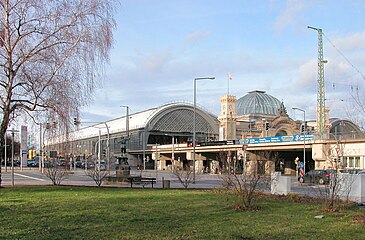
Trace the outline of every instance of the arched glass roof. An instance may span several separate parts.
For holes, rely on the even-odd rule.
[[[265,93],[265,91],[256,91],[258,90],[250,92],[248,94],[238,99],[236,103],[237,114],[238,116],[247,115],[258,115],[256,114],[265,115],[273,115],[273,116],[277,115],[281,102],[276,98],[270,95]]]
[[[186,104],[169,104],[159,108],[160,110],[154,114],[148,121],[148,124],[146,125],[147,131],[170,132],[177,132],[184,133],[193,132],[193,119],[194,109],[192,105]],[[217,117],[210,114],[205,111],[201,110],[200,108],[196,108],[196,132],[216,134],[218,133],[218,122]]]
[[[337,140],[344,139],[354,139],[365,138],[364,134],[357,125],[352,122],[351,121],[337,118],[334,118],[330,119],[331,126],[330,131],[330,138],[332,139],[337,138]]]
[[[146,131],[162,132],[191,133],[193,132],[193,118],[194,110],[193,105],[185,103],[171,103],[129,115],[129,131],[145,128]],[[121,133],[126,132],[126,116],[123,117],[118,118],[102,123],[97,124],[77,130],[69,134],[69,140],[76,140],[85,139],[98,136],[100,128],[102,136],[107,134],[106,124],[110,134]],[[218,134],[218,128],[219,124],[217,117],[197,107],[196,110],[196,132],[214,134]]]

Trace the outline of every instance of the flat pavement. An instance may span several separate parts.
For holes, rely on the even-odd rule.
[[[22,169],[18,167],[14,167],[14,175],[10,168],[5,169],[3,166],[2,171],[2,186],[7,187],[14,185],[14,186],[31,185],[53,185],[52,181],[45,174],[40,172],[38,168],[32,168],[26,167]],[[156,178],[157,180],[153,187],[156,188],[163,188],[163,179],[169,182],[171,188],[175,189],[179,188],[183,188],[183,186],[174,174],[164,171],[144,170],[146,171],[131,171],[131,175]],[[191,182],[188,188],[191,189],[208,189],[223,188],[223,180],[222,175],[216,174],[196,174],[195,179],[195,183]],[[77,186],[96,186],[96,184],[90,177],[86,175],[84,170],[78,168],[71,171],[68,171],[61,185]],[[291,192],[297,194],[315,197],[319,195],[324,186],[305,184],[301,184],[297,181],[295,176],[291,176]],[[109,184],[104,181],[102,186],[107,187],[130,187],[130,183]],[[134,183],[133,188],[151,188],[152,184],[140,184]],[[270,191],[269,186],[266,186],[264,190]],[[111,176],[115,175],[115,172],[110,172]]]

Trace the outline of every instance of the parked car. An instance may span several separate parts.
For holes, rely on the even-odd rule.
[[[38,160],[32,159],[33,160],[28,160],[27,162],[27,166],[30,167],[38,167],[39,165],[39,164]]]
[[[57,162],[57,166],[61,167],[65,167],[66,166],[66,162],[65,159],[58,159]]]
[[[20,160],[14,160],[13,164],[15,165],[13,166],[20,166]],[[8,160],[6,163],[7,166],[10,167],[11,167],[11,160]],[[5,162],[3,159],[1,162],[1,165],[5,166]]]
[[[92,162],[87,162],[86,165],[87,163],[86,167],[87,169],[91,169],[95,167],[95,164]],[[81,165],[81,168],[85,168],[85,164],[84,161]]]
[[[100,160],[100,171],[105,171],[106,169],[105,160]],[[94,165],[97,170],[99,166],[99,162],[97,159],[94,164]]]
[[[306,173],[303,177],[299,177],[298,180],[301,183],[312,183],[325,184],[329,182],[331,174],[335,173],[335,170],[310,170],[310,171]]]
[[[363,170],[357,169],[341,169],[340,172],[341,173],[356,174],[357,174],[361,171]]]
[[[78,168],[82,168],[84,164],[83,163],[82,161],[76,161],[76,167]]]

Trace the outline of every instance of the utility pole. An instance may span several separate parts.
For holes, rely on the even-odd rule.
[[[5,131],[5,142],[4,140],[5,144],[4,150],[4,154],[5,162],[4,160],[5,168],[5,172],[7,172],[7,134]],[[1,183],[0,185],[1,187]]]
[[[322,29],[309,26],[307,27],[318,32],[318,83],[317,104],[317,128],[319,135],[320,140],[323,140],[324,136],[326,115],[325,110],[325,96],[324,75],[324,63],[327,63],[326,62],[323,58],[323,33]]]
[[[127,157],[127,151],[129,147],[129,140],[130,136],[129,129],[129,106],[127,105],[123,105],[119,106],[122,107],[126,108],[125,125],[125,131],[126,135],[125,140],[125,153],[124,157],[128,158]],[[145,133],[144,131],[143,140],[143,161],[144,171],[145,169],[145,159],[144,161],[145,155]]]
[[[14,129],[12,129],[12,154],[11,169],[11,181],[13,187],[14,185]]]

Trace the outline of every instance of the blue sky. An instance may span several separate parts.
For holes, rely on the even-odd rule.
[[[193,81],[194,77],[216,76],[215,81],[199,81],[197,89],[197,103],[209,111],[218,115],[220,107],[220,97],[227,94],[227,75],[229,71],[233,78],[229,83],[229,93],[239,98],[254,90],[262,90],[284,102],[290,116],[300,119],[300,112],[295,116],[291,107],[303,108],[306,112],[307,119],[314,119],[317,95],[317,32],[306,27],[309,25],[320,28],[325,32],[324,43],[324,58],[329,61],[325,66],[326,104],[331,110],[331,117],[347,117],[351,112],[351,95],[355,94],[357,88],[361,94],[365,86],[365,82],[360,73],[365,73],[365,2],[361,0],[344,1],[336,0],[293,0],[289,1],[270,0],[264,1],[226,0],[122,0],[116,14],[117,28],[114,34],[114,46],[111,52],[110,64],[106,67],[106,75],[101,86],[96,92],[94,102],[83,109],[81,118],[85,120],[102,121],[122,116],[126,113],[122,105],[128,105],[132,113],[175,101],[193,101]]]

